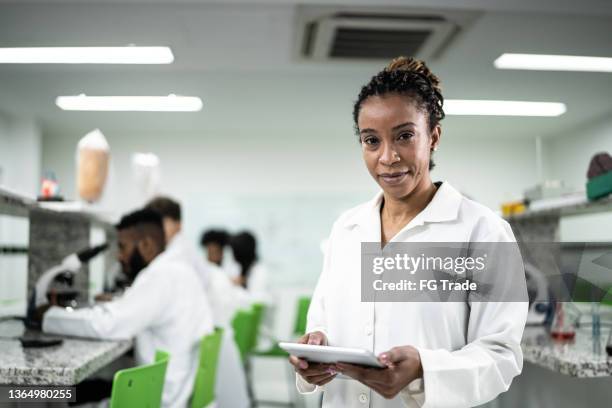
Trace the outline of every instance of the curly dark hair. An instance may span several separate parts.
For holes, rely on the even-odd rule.
[[[205,246],[211,243],[217,244],[221,247],[224,247],[228,242],[229,238],[229,234],[225,230],[217,229],[211,229],[204,232],[201,236],[200,242],[201,246]]]
[[[395,58],[385,69],[378,73],[362,88],[354,105],[353,116],[355,131],[359,137],[358,119],[362,103],[372,96],[379,96],[390,94],[406,95],[415,101],[419,109],[428,114],[428,124],[431,132],[445,116],[443,105],[444,100],[441,90],[439,77],[433,74],[423,61],[410,57],[402,57]],[[430,171],[434,166],[433,160],[430,160]]]
[[[142,209],[132,212],[123,216],[119,222],[115,227],[117,231],[122,231],[128,229],[134,229],[134,230],[140,238],[147,236],[154,240],[162,251],[165,247],[165,239],[161,214],[149,208]]]

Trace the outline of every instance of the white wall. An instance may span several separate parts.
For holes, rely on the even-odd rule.
[[[34,120],[11,117],[0,112],[0,184],[22,194],[34,197],[39,189],[41,157],[41,132]]]
[[[120,214],[143,203],[136,193],[131,175],[130,156],[134,151],[152,151],[160,157],[162,169],[162,191],[181,200],[184,207],[186,232],[195,243],[202,229],[211,226],[225,226],[234,231],[241,228],[249,228],[255,231],[260,240],[262,258],[269,266],[275,285],[283,286],[291,284],[313,285],[320,271],[321,259],[319,243],[329,232],[332,222],[342,211],[370,198],[378,189],[363,166],[359,145],[349,125],[335,128],[327,126],[324,130],[303,128],[272,129],[264,134],[253,134],[247,129],[206,130],[200,133],[154,134],[131,134],[103,130],[111,146],[112,172],[101,206]],[[476,139],[453,135],[451,129],[447,129],[436,159],[435,179],[445,179],[473,198],[497,210],[502,200],[520,197],[523,190],[535,183],[534,140]],[[43,169],[55,171],[67,197],[74,198],[75,192],[74,154],[78,139],[90,129],[77,132],[52,130],[43,139]]]
[[[101,203],[102,207],[121,212],[141,204],[141,199],[133,189],[130,157],[133,152],[154,152],[160,157],[162,169],[162,188],[165,192],[173,194],[198,192],[207,197],[231,194],[358,193],[373,194],[377,189],[363,165],[359,145],[350,131],[326,129],[326,136],[313,138],[309,130],[276,129],[261,136],[244,137],[245,129],[207,130],[201,133],[149,134],[115,132],[102,129],[111,146],[112,167],[109,184]],[[521,197],[523,189],[535,184],[535,144],[533,139],[491,139],[463,137],[446,132],[435,158],[437,166],[433,174],[433,179],[445,179],[477,200],[497,210],[502,200]],[[43,169],[55,171],[66,197],[75,199],[75,154],[77,141],[88,131],[70,132],[51,130],[43,139]]]
[[[587,179],[586,174],[591,158],[596,154],[602,152],[612,153],[612,114],[594,122],[572,130],[564,134],[548,138],[543,145],[547,163],[546,172],[547,178],[562,180],[568,185],[584,191]],[[609,227],[612,223],[612,211],[605,213],[563,218],[561,225],[561,238],[565,241],[612,241],[612,235]]]
[[[11,190],[33,197],[35,196],[39,185],[41,158],[41,135],[37,124],[32,120],[13,117],[0,113],[0,185]],[[9,314],[21,314],[25,313],[26,297],[27,267],[27,255],[0,255],[0,315]],[[27,219],[0,215],[0,245],[19,246],[28,246],[28,224]]]
[[[593,122],[572,130],[562,135],[547,138],[544,145],[547,162],[547,177],[563,180],[571,186],[584,189],[587,180],[586,173],[591,159],[596,153],[605,152],[612,154],[612,114]]]

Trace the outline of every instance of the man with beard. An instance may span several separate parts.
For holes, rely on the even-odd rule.
[[[234,339],[232,320],[238,309],[250,307],[249,299],[246,291],[233,285],[228,276],[216,265],[210,263],[200,256],[192,245],[182,232],[182,216],[181,205],[171,197],[158,196],[149,202],[145,207],[156,212],[161,216],[167,245],[165,255],[189,264],[198,272],[212,309],[215,326],[222,327],[224,331],[218,364],[215,388],[216,403],[218,407],[247,408],[250,404],[245,373],[238,349]]]
[[[126,275],[135,276],[133,283],[119,299],[81,310],[70,310],[54,306],[45,313],[43,319],[43,332],[103,339],[122,339],[135,338],[135,360],[138,365],[153,363],[156,350],[164,350],[170,354],[163,391],[162,407],[184,407],[188,403],[197,369],[200,338],[213,331],[212,315],[203,289],[197,274],[190,265],[164,252],[165,240],[161,217],[153,210],[143,209],[124,216],[117,226],[118,236],[118,259]]]

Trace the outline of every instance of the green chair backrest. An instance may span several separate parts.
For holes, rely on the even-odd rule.
[[[252,342],[252,334],[254,331],[255,322],[256,318],[255,313],[251,310],[238,310],[235,315],[232,321],[232,327],[234,331],[234,340],[239,350],[242,362],[245,362],[248,354],[251,351],[250,346]]]
[[[237,311],[232,321],[232,325],[234,332],[234,337],[241,356],[241,360],[245,363],[248,354],[254,351],[257,345],[259,330],[263,317],[265,305],[258,303],[252,305],[251,310],[241,310]]]
[[[252,310],[254,314],[254,321],[251,335],[249,345],[248,352],[252,352],[256,349],[258,342],[260,329],[263,319],[265,309],[265,305],[261,303],[256,303],[252,305]]]
[[[155,363],[137,367],[121,370],[115,373],[113,382],[111,395],[110,408],[129,408],[133,407],[152,408],[159,408],[161,405],[162,395],[167,365],[170,355],[166,352],[157,350],[155,358]]]
[[[311,297],[300,297],[298,300],[298,304],[295,324],[294,329],[294,335],[299,336],[304,335],[306,331],[307,319],[307,315],[308,311],[311,301]]]
[[[223,329],[217,327],[214,332],[204,337],[200,344],[199,365],[194,384],[194,389],[191,401],[191,408],[202,408],[207,406],[215,400],[215,386],[218,362],[223,334]]]

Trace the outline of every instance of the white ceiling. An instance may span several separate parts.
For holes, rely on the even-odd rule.
[[[296,18],[298,7],[294,1],[198,2],[168,1],[147,4],[142,0],[116,2],[88,1],[72,4],[57,0],[39,4],[22,1],[16,4],[0,0],[0,47],[12,46],[163,45],[172,46],[177,61],[169,66],[38,66],[0,65],[0,110],[23,116],[35,116],[44,128],[67,129],[111,128],[132,131],[201,131],[205,129],[236,128],[259,134],[269,129],[313,128],[321,134],[344,131],[351,126],[352,103],[359,89],[384,63],[316,63],[300,61],[295,56]],[[443,55],[429,64],[442,79],[446,98],[511,99],[566,102],[569,111],[559,118],[500,118],[448,117],[444,124],[446,134],[504,137],[552,136],[579,128],[592,120],[611,115],[612,73],[553,73],[495,70],[491,62],[503,52],[520,52],[612,56],[612,2],[605,0],[576,1],[556,0],[471,1],[467,0],[419,0],[410,2],[386,1],[385,5],[409,4],[440,8],[454,8],[478,12],[478,18],[453,41]],[[92,95],[161,94],[173,93],[200,96],[204,101],[204,111],[195,114],[99,113],[62,112],[54,104],[55,96],[83,93]],[[371,1],[320,1],[316,4],[383,4]],[[316,2],[300,1],[301,5]]]

